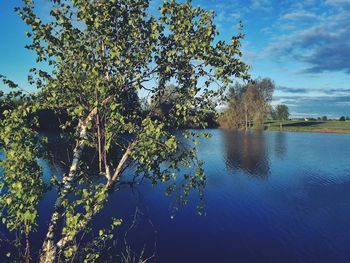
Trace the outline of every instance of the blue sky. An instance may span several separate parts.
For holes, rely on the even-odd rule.
[[[194,0],[193,4],[214,10],[221,39],[229,40],[232,35],[237,33],[238,21],[243,20],[246,37],[243,44],[244,60],[252,66],[251,73],[254,78],[261,77],[269,77],[275,81],[277,86],[273,104],[285,103],[289,106],[293,116],[316,116],[327,115],[331,117],[337,117],[343,115],[350,115],[350,0],[200,0]],[[20,1],[8,0],[1,0],[0,5],[0,74],[4,74],[24,87],[31,89],[26,82],[27,71],[35,64],[34,55],[23,48],[28,41],[24,34],[27,28],[13,11],[13,7]],[[39,10],[43,15],[47,15],[47,0],[40,0]],[[152,0],[150,10],[155,11],[161,0]]]

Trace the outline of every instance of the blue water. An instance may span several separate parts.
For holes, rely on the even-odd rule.
[[[315,262],[335,263],[350,262],[350,135],[309,133],[267,132],[237,132],[221,130],[210,130],[213,136],[210,140],[203,141],[199,146],[199,157],[205,161],[207,184],[205,192],[206,208],[204,217],[196,214],[197,196],[192,194],[187,206],[174,213],[174,200],[164,195],[164,187],[160,185],[153,188],[147,181],[135,188],[123,187],[113,195],[106,208],[96,220],[97,226],[103,226],[111,216],[123,219],[124,223],[117,234],[120,242],[124,242],[125,231],[130,226],[136,211],[137,218],[136,223],[128,233],[126,240],[133,250],[139,253],[145,245],[147,254],[155,252],[156,256],[151,262],[255,262],[259,263],[282,262]],[[52,193],[41,206],[41,222],[47,221],[53,197]],[[42,226],[37,235],[42,234],[47,230]],[[52,172],[48,164],[46,173]]]

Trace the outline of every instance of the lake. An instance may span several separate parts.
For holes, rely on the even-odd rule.
[[[96,219],[97,227],[102,226],[111,215],[121,219],[125,222],[118,232],[119,236],[119,244],[124,242],[124,236],[127,230],[126,241],[133,251],[140,252],[144,246],[147,254],[156,253],[156,259],[151,262],[202,262],[285,262],[325,262],[333,263],[350,262],[350,135],[310,133],[266,132],[237,132],[216,129],[209,132],[214,136],[208,140],[203,140],[199,147],[199,156],[205,163],[207,182],[205,193],[206,210],[202,217],[196,213],[197,198],[195,194],[191,195],[188,205],[177,210],[173,198],[164,195],[164,186],[160,185],[154,187],[146,181],[136,188],[123,187],[113,195],[106,208]],[[40,222],[47,222],[55,193],[49,193],[40,207]],[[53,166],[43,161],[46,177],[52,172]],[[36,233],[39,240],[47,230],[43,228]],[[135,217],[135,224],[131,224]]]

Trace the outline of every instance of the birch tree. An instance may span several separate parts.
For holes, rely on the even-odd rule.
[[[169,182],[168,193],[174,192],[180,186],[185,197],[194,188],[202,197],[205,177],[201,162],[196,158],[196,147],[184,146],[181,139],[174,135],[178,127],[183,127],[188,117],[202,128],[207,127],[203,117],[217,107],[226,86],[235,79],[248,79],[248,67],[241,59],[241,40],[244,36],[238,32],[229,43],[216,40],[218,33],[213,21],[214,13],[192,5],[190,0],[183,3],[172,0],[163,2],[158,14],[150,14],[148,0],[51,0],[50,18],[40,17],[36,12],[36,6],[33,0],[23,0],[22,6],[15,10],[30,28],[27,34],[32,43],[25,47],[36,52],[38,62],[43,62],[50,66],[48,71],[33,67],[30,71],[29,82],[39,90],[33,94],[23,94],[18,86],[3,76],[2,80],[14,90],[5,96],[8,100],[21,96],[25,103],[5,111],[0,133],[2,149],[6,158],[0,163],[3,170],[2,192],[0,203],[3,210],[2,219],[10,231],[18,231],[24,236],[26,245],[20,247],[24,252],[21,259],[28,262],[32,259],[30,251],[30,234],[38,227],[48,227],[40,253],[40,262],[53,262],[72,259],[78,248],[75,241],[90,224],[95,215],[102,210],[108,199],[131,165],[135,167],[135,175],[148,179],[153,183]],[[45,142],[36,131],[35,113],[43,108],[59,112],[65,111],[68,120],[61,125],[62,132],[74,139],[73,158],[66,173],[61,178],[54,178],[50,184],[44,182],[38,158],[44,158]],[[175,84],[177,95],[167,113],[167,117],[160,120],[151,117],[155,111],[151,109],[145,114],[139,102],[142,96],[150,101],[160,101],[169,84]],[[37,226],[38,204],[49,187],[57,187],[57,200],[48,226]],[[82,157],[87,150],[96,152],[98,168],[92,169]],[[201,135],[190,131],[180,131],[183,137],[194,142]],[[195,167],[192,173],[182,174],[180,167]],[[85,255],[87,263],[98,259],[98,254]],[[184,176],[181,185],[175,185],[178,176]],[[118,225],[120,221],[114,221],[112,227]],[[154,103],[154,109],[160,106]]]

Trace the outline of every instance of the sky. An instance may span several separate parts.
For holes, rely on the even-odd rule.
[[[329,117],[350,116],[350,0],[200,0],[193,0],[193,5],[214,10],[216,15],[215,20],[220,34],[219,39],[229,41],[231,37],[237,33],[237,26],[241,20],[244,25],[243,32],[246,36],[242,47],[245,62],[251,66],[250,74],[255,78],[270,78],[276,82],[276,90],[274,94],[273,105],[284,103],[289,106],[292,117],[316,117],[325,115]],[[0,73],[15,81],[26,89],[31,90],[26,81],[28,70],[35,65],[35,58],[34,54],[23,48],[28,41],[25,34],[28,29],[12,9],[21,1],[17,0],[0,0]],[[43,15],[48,15],[47,0],[38,0],[39,6],[38,11]],[[162,0],[151,0],[150,12],[155,13]]]

